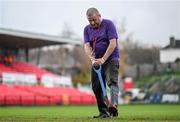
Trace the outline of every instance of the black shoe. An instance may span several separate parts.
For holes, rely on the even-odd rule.
[[[95,118],[106,118],[110,117],[108,113],[107,114],[101,113],[99,115],[95,116],[92,117]]]
[[[110,116],[117,117],[118,115],[118,111],[117,106],[110,106],[109,109]]]

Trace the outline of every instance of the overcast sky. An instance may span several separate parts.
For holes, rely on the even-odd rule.
[[[77,35],[82,39],[84,26],[88,24],[85,13],[89,7],[94,7],[98,8],[103,18],[120,21],[121,23],[125,18],[126,22],[126,28],[129,33],[133,33],[133,39],[138,40],[142,43],[147,44],[151,44],[163,46],[169,44],[169,36],[174,35],[175,37],[180,39],[180,0],[0,0],[0,27],[9,28],[28,31],[33,32],[43,33],[51,35],[59,35],[63,29],[65,21]]]

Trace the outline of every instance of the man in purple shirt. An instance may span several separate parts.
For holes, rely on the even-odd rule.
[[[110,111],[109,107],[104,98],[99,81],[98,76],[92,68],[91,72],[92,88],[94,93],[96,97],[99,113],[99,115],[93,117],[95,118],[105,118],[110,116],[110,115],[114,116],[118,116],[118,108],[117,110],[118,102],[118,98],[119,88],[118,84],[119,64],[119,57],[118,40],[117,42],[118,37],[116,29],[112,21],[105,19],[101,19],[101,16],[96,8],[89,8],[87,11],[86,15],[88,20],[90,24],[85,27],[84,30],[84,49],[86,54],[90,59],[92,63],[92,66],[95,66],[102,65],[102,72],[103,80],[106,82],[110,89],[111,99],[112,106],[115,111]]]

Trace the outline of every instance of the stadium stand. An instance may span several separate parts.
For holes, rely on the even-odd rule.
[[[36,66],[29,63],[23,62],[17,62],[17,61],[13,63],[12,68],[15,70],[19,72],[25,73],[29,74],[27,73],[36,74],[37,78],[37,80],[40,80],[42,75],[45,74],[49,74],[51,73],[47,71],[39,68]]]
[[[78,89],[71,87],[64,87],[60,86],[52,87],[47,87],[39,85],[43,82],[47,82],[52,80],[56,80],[56,83],[63,79],[63,84],[65,81],[67,86],[72,85],[67,77],[59,77],[55,74],[40,68],[39,67],[29,63],[27,63],[29,58],[29,50],[37,48],[41,48],[45,46],[65,44],[72,44],[77,46],[81,45],[81,42],[76,40],[68,39],[52,36],[47,35],[28,32],[19,31],[10,29],[0,28],[0,105],[57,105],[61,104],[68,105],[83,105],[96,104],[96,101],[94,95],[84,92],[78,90]],[[19,49],[23,50],[25,54],[24,58],[27,62],[17,61],[15,57],[8,64],[4,62],[4,58],[2,57],[9,55],[7,52],[11,53],[14,56],[18,55]],[[52,76],[52,79],[48,78]]]
[[[19,85],[11,86],[3,84],[1,84],[0,87],[0,105],[57,105],[61,104],[68,105],[86,105],[95,104],[96,102],[95,98],[93,95],[82,92],[74,88],[63,87],[59,87],[47,88],[43,86],[27,86]],[[66,100],[65,98],[66,95]]]
[[[0,77],[4,83],[5,81],[6,83],[6,79],[5,78],[4,80],[3,75],[7,75],[4,77],[11,77],[10,79],[14,80],[16,81],[11,81],[17,83],[19,79],[20,80],[22,80],[18,82],[29,82],[27,81],[29,80],[33,80],[34,85],[37,82],[35,81],[40,81],[42,76],[42,75],[47,74],[53,74],[49,72],[36,66],[29,63],[17,61],[16,61],[12,63],[11,67],[7,66],[4,64],[0,62]],[[33,81],[29,81],[30,84]],[[33,77],[32,79],[33,75],[35,75],[34,78]],[[9,79],[9,78],[7,79],[8,81]],[[23,77],[26,76],[25,78]],[[7,76],[8,75],[10,76]]]
[[[71,87],[54,87],[50,88],[38,85],[32,86],[23,85],[19,82],[15,81],[19,79],[15,78],[13,82],[15,82],[12,86],[4,84],[0,85],[0,105],[57,105],[62,104],[69,105],[67,104],[74,105],[84,105],[95,104],[96,102],[95,97],[92,95],[85,92],[79,91],[78,89]],[[9,73],[13,74],[14,77],[17,73],[21,74],[35,74],[37,82],[38,81],[40,81],[42,76],[45,74],[49,74],[53,76],[53,74],[52,73],[38,67],[29,63],[17,61],[16,61],[9,67],[2,63],[0,63],[0,77],[3,81],[3,73]],[[23,75],[22,77],[23,79],[21,80],[25,80]],[[6,79],[9,80],[13,80],[11,79]],[[5,83],[7,82],[2,81]],[[29,82],[31,81],[26,81]]]

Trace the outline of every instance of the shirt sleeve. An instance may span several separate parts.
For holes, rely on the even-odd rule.
[[[87,26],[84,28],[84,43],[90,42],[89,37]]]
[[[116,38],[114,39],[118,39],[118,36],[115,26],[112,21],[109,21],[107,31],[108,39],[110,40]]]

